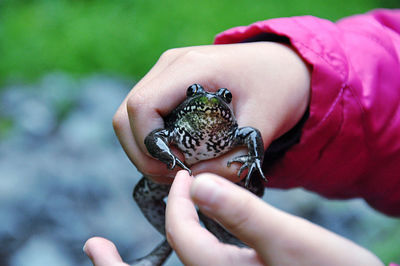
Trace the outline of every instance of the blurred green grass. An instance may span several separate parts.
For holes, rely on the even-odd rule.
[[[384,261],[385,264],[390,264],[388,263],[393,262],[400,263],[400,222],[396,222],[392,228],[394,230],[392,230],[390,235],[381,235],[382,239],[386,239],[383,241],[378,241],[372,245],[371,246],[370,250],[376,254],[380,259]]]
[[[396,0],[388,0],[384,3],[378,0],[347,0],[325,1],[303,0],[260,1],[220,0],[187,1],[183,0],[169,1],[142,0],[130,1],[126,0],[116,1],[94,0],[79,1],[75,0],[28,0],[22,1],[0,0],[0,85],[8,81],[32,81],[49,72],[60,71],[79,76],[94,73],[103,73],[138,78],[144,75],[156,61],[162,52],[169,48],[193,45],[208,44],[212,42],[215,34],[233,26],[246,25],[256,21],[276,17],[302,15],[309,14],[333,20],[346,16],[367,11],[374,8],[393,5]]]

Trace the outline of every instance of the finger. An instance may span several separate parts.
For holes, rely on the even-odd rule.
[[[191,169],[195,175],[206,172],[210,172],[223,177],[235,183],[239,182],[242,178],[246,177],[247,170],[243,172],[239,178],[238,174],[241,164],[239,163],[232,163],[228,168],[227,164],[229,160],[238,156],[247,154],[247,148],[243,147],[239,147],[221,156],[211,159],[213,160],[208,160],[197,163],[191,167]]]
[[[242,188],[233,184],[227,180],[212,174],[201,174],[195,179],[191,188],[191,196],[193,200],[206,215],[214,218],[232,233],[257,251],[263,251],[277,239],[282,239],[282,231],[286,229],[292,221],[291,215],[285,213],[270,206],[254,195]]]
[[[199,219],[194,205],[190,198],[189,193],[190,188],[193,178],[188,175],[186,171],[179,171],[171,188],[167,203],[166,220],[166,229],[168,241],[174,249],[181,260],[186,265],[210,265],[210,261],[214,265],[261,265],[257,255],[253,250],[220,243],[217,238],[199,224]]]
[[[134,137],[130,127],[129,122],[128,115],[126,109],[118,109],[114,117],[113,124],[115,132],[124,150],[128,157],[141,173],[142,173],[156,182],[161,183],[170,183],[172,182],[171,178],[174,176],[174,172],[167,169],[165,164],[143,153],[139,148]]]
[[[128,114],[126,109],[119,108],[113,119],[113,124],[114,130],[124,150],[128,157],[141,173],[142,173],[147,177],[158,183],[171,183],[173,178],[176,174],[179,169],[178,167],[172,170],[167,168],[165,164],[157,160],[149,155],[143,153],[137,144],[130,127],[129,122]],[[175,147],[171,147],[172,152],[182,161],[185,160],[183,156]]]
[[[113,118],[113,124],[114,130],[124,150],[128,157],[138,168],[138,170],[144,173],[155,181],[163,182],[171,181],[162,177],[168,176],[171,177],[175,176],[173,172],[167,170],[164,164],[155,160],[149,156],[144,156],[143,151],[139,149],[131,129],[127,109],[127,102],[128,100],[134,92],[135,88],[143,87],[162,71],[169,66],[170,63],[174,62],[174,58],[178,53],[177,49],[173,49],[165,52],[163,54],[157,62],[152,68],[136,85],[127,95],[117,110]]]
[[[212,174],[201,174],[195,179],[191,187],[191,196],[193,200],[206,215],[213,217],[232,233],[255,250],[264,264],[271,265],[293,264],[312,265],[328,264],[333,265],[382,265],[372,253],[344,238],[305,220],[283,212],[272,207],[241,187],[237,186],[222,178]]]
[[[106,239],[99,237],[93,237],[86,241],[84,247],[84,251],[88,256],[91,260],[94,266],[125,266],[129,264],[123,262],[114,244],[110,241]]]
[[[181,52],[187,48],[177,48],[175,49],[171,49],[164,52],[156,63],[150,70],[132,89],[125,98],[121,104],[119,108],[125,110],[126,108],[127,102],[130,97],[134,92],[135,87],[136,88],[145,87],[148,82],[150,81],[175,61],[177,57]]]
[[[162,117],[166,116],[184,100],[186,96],[186,89],[194,83],[199,83],[211,90],[216,90],[217,86],[214,86],[215,66],[211,58],[202,53],[192,51],[190,52],[185,52],[176,59],[174,64],[172,64],[159,73],[143,86],[137,88],[130,97],[127,102],[127,107],[131,128],[137,142],[140,148],[143,152],[147,152],[144,143],[145,138],[152,130],[164,127],[163,121]]]
[[[170,190],[168,197],[166,212],[166,227],[167,237],[172,247],[182,250],[181,246],[185,247],[186,246],[181,244],[187,239],[181,239],[181,236],[185,236],[188,229],[189,228],[195,229],[196,235],[207,236],[205,229],[199,226],[199,218],[195,207],[190,198],[189,192],[191,183],[193,182],[193,178],[185,171],[179,171],[174,179],[174,181]],[[215,237],[211,237],[208,241],[218,242]],[[180,226],[184,222],[186,226]],[[185,232],[182,235],[181,229]]]

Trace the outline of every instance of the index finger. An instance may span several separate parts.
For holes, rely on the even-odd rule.
[[[149,133],[155,129],[164,127],[163,121],[163,117],[171,111],[185,96],[186,88],[193,83],[194,77],[200,68],[184,62],[189,61],[185,55],[188,48],[178,48],[169,50],[163,54],[155,65],[135,87],[131,90],[118,109],[113,120],[114,129],[123,148],[130,159],[136,166],[138,170],[155,180],[163,182],[169,181],[162,177],[172,175],[173,171],[168,171],[166,165],[144,154],[149,155],[147,149],[144,144],[144,139]],[[192,66],[192,70],[188,67],[176,67],[176,65]],[[176,63],[177,58],[181,58],[179,64]],[[199,78],[195,81],[203,80]],[[188,75],[184,75],[187,71]]]
[[[215,75],[209,62],[208,63],[198,60],[199,63],[195,62],[185,62],[188,61],[195,61],[192,59],[188,59],[183,55],[167,68],[153,76],[152,73],[150,80],[144,84],[138,84],[133,90],[127,101],[127,110],[132,131],[137,142],[141,150],[147,154],[147,150],[144,144],[144,139],[149,133],[155,129],[164,127],[163,118],[167,115],[180,103],[186,98],[186,91],[189,86],[195,83],[199,83],[211,89],[215,87],[212,83],[213,76]]]

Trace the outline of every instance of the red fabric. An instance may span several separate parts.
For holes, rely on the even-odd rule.
[[[319,193],[327,197],[340,198],[363,197],[370,205],[387,214],[400,216],[400,10],[376,10],[367,14],[350,17],[336,23],[310,16],[273,19],[255,23],[249,26],[233,28],[218,35],[215,40],[215,44],[238,43],[262,33],[271,33],[288,37],[292,45],[298,52],[312,67],[310,115],[304,126],[300,143],[292,147],[271,169],[268,186],[283,188],[302,187]]]

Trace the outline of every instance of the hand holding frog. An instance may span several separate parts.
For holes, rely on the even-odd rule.
[[[276,209],[261,200],[249,192],[213,174],[204,174],[193,179],[184,171],[180,171],[176,177],[168,198],[166,226],[168,240],[184,265],[217,265],[360,265],[383,265],[380,261],[370,252],[348,240],[307,221]],[[93,238],[87,242],[85,250],[91,258],[95,266],[109,265],[111,266],[128,265],[123,263],[114,245],[107,240],[98,238]],[[198,205],[201,211],[216,219],[239,238],[248,244],[250,248],[240,248],[236,246],[221,243],[213,235],[200,225],[194,204]]]
[[[140,171],[154,180],[165,183],[173,180],[164,177],[175,175],[164,164],[150,157],[144,143],[145,137],[155,129],[164,127],[163,117],[170,113],[178,104],[184,100],[185,95],[183,90],[193,83],[199,83],[209,90],[215,91],[220,88],[229,88],[233,95],[233,109],[240,127],[249,126],[257,128],[260,132],[266,148],[271,142],[294,126],[303,115],[308,103],[309,91],[309,73],[305,64],[295,52],[286,46],[276,43],[259,42],[241,44],[193,47],[173,49],[166,52],[152,69],[132,90],[121,105],[114,118],[114,127],[122,145],[130,158]],[[194,174],[206,171],[214,172],[237,182],[237,173],[241,164],[236,164],[232,167],[224,167],[230,159],[244,152],[236,150],[232,152],[209,161],[199,163],[190,168]]]
[[[208,265],[212,261],[212,265],[383,265],[372,253],[344,238],[305,220],[274,208],[246,190],[224,179],[213,174],[203,174],[191,179],[186,172],[180,170],[176,177],[169,195],[167,209],[166,229],[169,242],[185,265]],[[250,248],[242,248],[221,243],[213,235],[200,225],[194,203],[206,215],[215,219],[242,241],[248,244]]]
[[[239,183],[236,173],[240,176],[244,169],[248,170],[244,185],[259,196],[263,194],[264,187],[260,181],[250,181],[251,174],[257,170],[265,180],[261,166],[265,149],[271,141],[287,131],[302,117],[308,102],[309,76],[307,68],[300,58],[289,48],[279,43],[256,43],[216,46],[191,47],[171,50],[163,56],[150,72],[141,80],[124,101],[114,118],[114,127],[122,145],[134,164],[144,176],[135,187],[133,197],[147,219],[161,234],[165,235],[165,204],[163,200],[169,192],[168,178],[174,172],[169,172],[160,163],[166,164],[169,169],[174,169],[176,165],[186,170],[191,171],[187,166],[192,167],[193,173],[208,171],[221,174]],[[171,251],[170,244],[165,240],[148,255],[137,260],[135,265],[149,264],[158,266],[167,258]],[[243,246],[242,242],[238,240],[209,218],[202,215],[201,219],[207,228],[223,242]],[[194,82],[197,82],[186,90],[186,100],[182,100],[183,89]],[[247,145],[246,154],[234,147]],[[170,144],[174,144],[181,153],[170,149]],[[231,166],[232,162],[238,163],[235,167],[225,168],[224,165]],[[291,79],[286,79],[281,76],[284,71]],[[197,164],[205,160],[205,164]],[[153,160],[149,155],[159,160]]]

